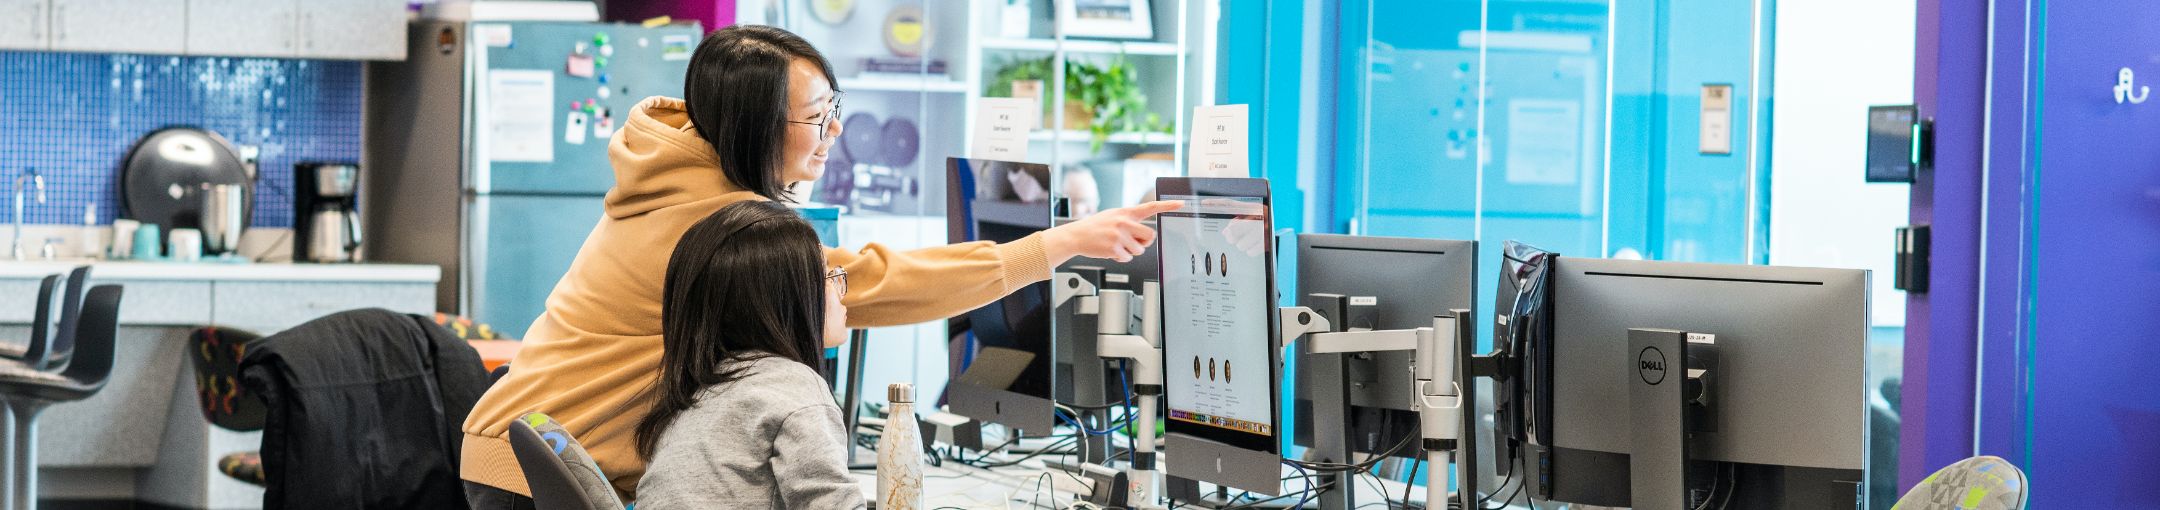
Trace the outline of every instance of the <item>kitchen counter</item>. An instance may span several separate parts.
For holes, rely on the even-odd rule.
[[[42,498],[72,500],[134,501],[172,508],[233,509],[260,508],[263,490],[223,477],[213,465],[224,454],[259,449],[261,433],[225,430],[209,425],[199,409],[195,376],[187,350],[191,332],[209,326],[269,335],[328,314],[360,308],[381,308],[401,313],[428,314],[435,312],[435,288],[442,271],[436,266],[375,264],[197,263],[68,260],[0,261],[0,338],[22,338],[31,319],[39,279],[90,263],[90,284],[121,284],[124,289],[114,372],[103,390],[86,401],[57,404],[42,418],[39,437]]]

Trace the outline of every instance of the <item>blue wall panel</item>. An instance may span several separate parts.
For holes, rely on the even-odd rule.
[[[361,151],[362,63],[354,62],[0,51],[0,170],[10,182],[20,168],[35,168],[47,178],[48,202],[28,208],[29,223],[80,224],[85,204],[97,204],[99,223],[109,223],[120,210],[116,180],[121,162],[136,139],[165,126],[186,125],[211,129],[234,143],[261,147],[260,177],[253,227],[287,227],[291,225],[292,165],[307,160],[357,161]]]

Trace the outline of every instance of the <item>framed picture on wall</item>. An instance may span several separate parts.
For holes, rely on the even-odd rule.
[[[1150,0],[1055,0],[1060,28],[1067,37],[1125,39],[1150,39],[1154,37]]]

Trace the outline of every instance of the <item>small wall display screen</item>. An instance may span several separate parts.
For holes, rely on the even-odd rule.
[[[1918,165],[1917,148],[1915,143],[1917,108],[1911,105],[1875,106],[1869,108],[1868,133],[1866,163],[1866,182],[1913,182],[1916,174]]]

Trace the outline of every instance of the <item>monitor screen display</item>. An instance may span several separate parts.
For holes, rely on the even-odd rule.
[[[1270,231],[1263,197],[1210,197],[1165,195],[1164,199],[1186,202],[1183,210],[1160,215],[1164,318],[1165,379],[1170,421],[1206,427],[1204,436],[1244,436],[1224,443],[1247,444],[1255,437],[1271,443],[1276,429],[1274,387],[1270,376],[1275,357],[1270,325],[1273,302],[1269,295],[1271,271]]]

